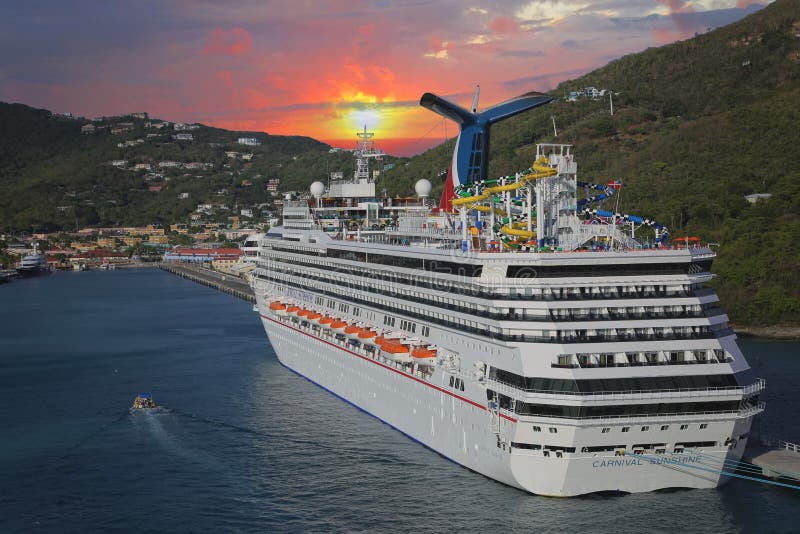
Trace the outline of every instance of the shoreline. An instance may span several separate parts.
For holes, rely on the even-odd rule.
[[[800,339],[800,326],[782,325],[758,326],[743,326],[731,325],[735,332],[739,337],[756,338],[786,341],[791,341]]]

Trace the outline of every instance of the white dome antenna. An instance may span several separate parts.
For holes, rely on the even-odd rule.
[[[313,197],[318,199],[324,195],[325,191],[325,187],[324,183],[319,181],[314,181],[310,186],[310,192]]]
[[[421,179],[416,182],[415,187],[415,191],[418,196],[422,198],[426,198],[430,196],[432,189],[432,185],[430,181],[426,179]]]

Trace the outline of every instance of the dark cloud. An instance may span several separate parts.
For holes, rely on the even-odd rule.
[[[673,13],[669,15],[652,15],[636,18],[612,17],[607,20],[620,31],[652,31],[678,28],[689,31],[696,31],[723,26],[739,20],[744,17],[765,7],[759,4],[752,4],[744,9],[736,8],[724,9],[700,12],[689,12]]]

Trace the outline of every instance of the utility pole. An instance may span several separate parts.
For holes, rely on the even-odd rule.
[[[557,137],[557,131],[556,126],[555,119],[554,115],[551,115],[551,119],[553,124],[554,132],[554,137]]]

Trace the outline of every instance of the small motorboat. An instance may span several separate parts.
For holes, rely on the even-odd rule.
[[[151,393],[139,393],[133,402],[132,409],[141,409],[156,408],[156,404],[152,397]]]

